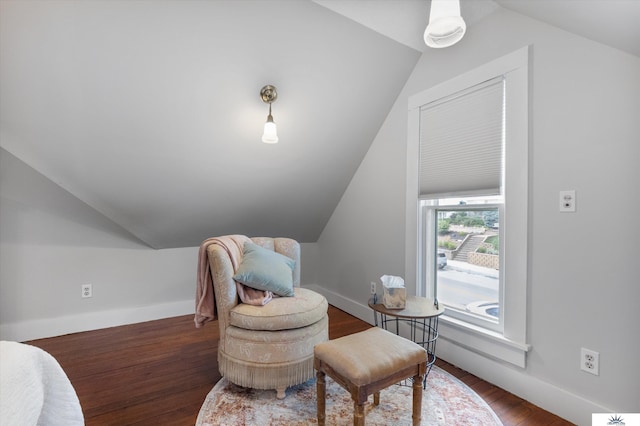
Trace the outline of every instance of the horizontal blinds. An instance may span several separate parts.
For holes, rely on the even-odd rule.
[[[482,191],[498,194],[500,190],[503,152],[504,105],[504,78],[500,77],[424,105],[420,108],[420,136],[419,189],[421,198],[434,198],[438,195],[467,194]]]

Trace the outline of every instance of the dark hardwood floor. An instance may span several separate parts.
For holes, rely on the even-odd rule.
[[[55,357],[64,369],[78,394],[87,425],[194,425],[199,410],[207,394],[220,377],[217,367],[217,345],[219,334],[217,323],[211,323],[197,330],[191,315],[26,342],[45,350]],[[519,425],[569,425],[572,424],[439,359],[437,365],[449,372],[475,390],[492,408],[506,426]],[[338,309],[329,307],[331,339],[367,329],[370,325]]]

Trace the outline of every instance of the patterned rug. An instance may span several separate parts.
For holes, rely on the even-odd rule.
[[[232,384],[223,378],[214,387],[207,396],[197,418],[197,426],[283,425],[287,426],[317,424],[315,379],[287,389],[285,399],[277,401],[274,389],[264,391],[242,388]],[[435,365],[428,376],[427,387],[423,392],[422,417],[422,425],[454,425],[479,426],[502,425],[495,413],[475,392],[456,378]],[[373,406],[371,395],[365,409],[365,420],[367,425],[411,425],[412,388],[408,386],[395,385],[381,391],[380,406]],[[353,403],[348,393],[327,375],[326,425],[353,425]]]

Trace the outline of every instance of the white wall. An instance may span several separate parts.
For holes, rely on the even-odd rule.
[[[5,150],[0,148],[0,339],[22,341],[193,313],[195,304],[196,269],[198,247],[154,250]],[[317,258],[316,243],[301,244],[302,271],[301,283],[314,283]],[[93,286],[93,298],[81,299],[81,285],[89,283]]]
[[[318,242],[318,288],[337,306],[371,322],[372,315],[366,306],[369,282],[385,274],[404,275],[406,143],[408,97],[524,46],[533,45],[532,68],[531,163],[528,306],[528,341],[532,346],[525,370],[508,366],[469,351],[443,338],[438,345],[438,355],[577,424],[590,424],[592,411],[636,412],[640,410],[640,371],[637,367],[640,282],[637,270],[633,265],[638,256],[637,242],[640,237],[637,226],[640,140],[640,58],[616,50],[507,11],[501,11],[470,28],[462,42],[448,49],[430,50],[423,55],[393,107]],[[581,346],[600,352],[600,376],[595,376],[579,371],[579,355]],[[558,190],[575,189],[577,193],[577,213],[558,213]],[[408,282],[409,291],[415,290],[415,283]]]
[[[3,149],[0,152],[0,339],[19,341],[185,314],[194,312],[194,304],[197,248],[154,250],[138,241],[124,230]],[[93,284],[93,298],[81,299],[81,284]]]

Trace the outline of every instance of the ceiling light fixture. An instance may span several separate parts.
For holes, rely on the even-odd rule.
[[[431,0],[431,7],[430,11],[429,22],[424,34],[424,40],[427,46],[434,48],[442,48],[451,46],[461,40],[466,31],[466,24],[460,13],[460,4],[459,0]]]
[[[273,144],[278,142],[277,129],[272,116],[271,109],[271,105],[277,98],[277,94],[276,87],[271,85],[266,85],[261,89],[260,94],[261,98],[264,102],[269,104],[269,113],[264,128],[262,139],[263,143],[269,143]]]

